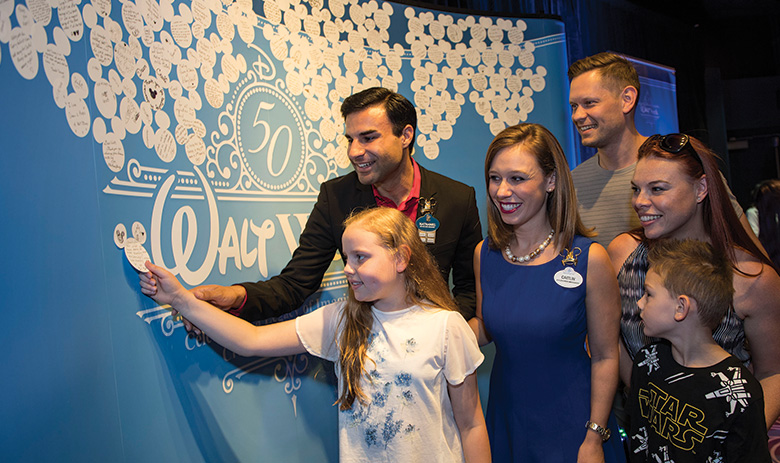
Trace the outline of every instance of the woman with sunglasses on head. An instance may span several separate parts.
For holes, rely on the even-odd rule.
[[[638,160],[632,182],[632,204],[640,219],[641,228],[618,236],[609,246],[608,251],[618,274],[623,315],[621,321],[621,379],[629,385],[632,359],[637,352],[653,340],[645,336],[637,302],[643,296],[645,275],[648,267],[647,252],[655,239],[696,239],[709,242],[717,251],[726,254],[734,269],[734,294],[733,305],[713,334],[715,341],[751,368],[764,389],[765,413],[768,428],[780,414],[780,290],[780,277],[772,263],[761,251],[743,228],[728,197],[727,191],[717,166],[717,155],[696,139],[683,134],[650,137],[639,149]]]

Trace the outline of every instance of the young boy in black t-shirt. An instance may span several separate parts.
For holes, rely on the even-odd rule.
[[[645,293],[638,303],[646,335],[663,339],[644,348],[635,357],[627,406],[630,416],[630,462],[719,463],[748,462],[753,463],[770,462],[765,424],[763,394],[760,384],[736,358],[730,355],[713,340],[712,332],[730,308],[733,294],[733,270],[725,256],[716,256],[709,244],[698,241],[663,240],[654,244],[649,251],[650,266],[645,281]]]

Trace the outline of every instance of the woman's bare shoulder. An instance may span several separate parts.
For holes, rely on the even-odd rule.
[[[628,233],[622,233],[612,240],[608,246],[607,251],[616,274],[618,272],[629,255],[636,249],[640,242],[636,237]]]
[[[753,310],[770,311],[780,314],[780,277],[773,268],[763,263],[754,256],[741,249],[735,249],[736,269],[734,273],[734,308],[742,318],[753,315]]]

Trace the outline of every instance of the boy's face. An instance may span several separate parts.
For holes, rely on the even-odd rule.
[[[644,294],[637,304],[641,311],[640,315],[644,323],[644,332],[646,336],[653,337],[664,337],[664,334],[675,325],[675,310],[677,306],[677,302],[676,298],[672,297],[664,285],[661,276],[651,269],[647,273],[644,288]]]

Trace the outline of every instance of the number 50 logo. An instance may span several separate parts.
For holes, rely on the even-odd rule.
[[[248,173],[260,188],[275,191],[285,190],[295,183],[303,168],[306,155],[305,135],[301,116],[294,105],[287,97],[271,87],[259,83],[244,89],[237,101],[236,124],[239,155]]]

